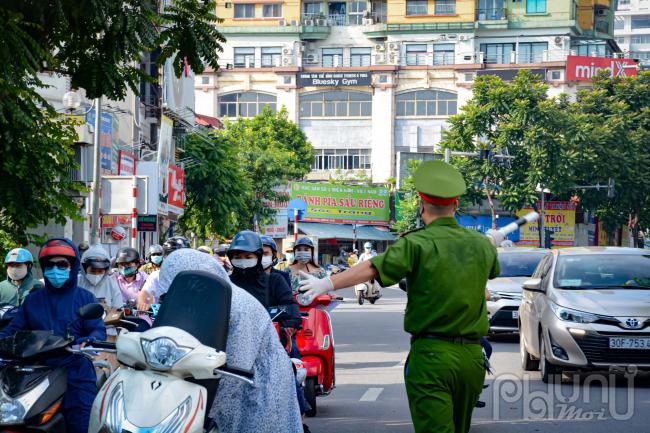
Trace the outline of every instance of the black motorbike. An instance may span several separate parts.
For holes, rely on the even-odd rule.
[[[0,432],[25,432],[62,433],[66,431],[64,418],[61,412],[62,400],[67,388],[67,373],[65,367],[56,367],[48,366],[46,361],[51,358],[72,353],[91,357],[90,353],[100,350],[111,350],[115,347],[111,345],[104,349],[93,348],[72,348],[72,338],[65,338],[54,334],[50,331],[19,331],[13,336],[0,339]],[[105,311],[100,304],[88,304],[80,309],[77,314],[79,319],[88,320],[100,319]]]

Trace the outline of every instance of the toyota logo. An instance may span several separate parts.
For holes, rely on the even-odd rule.
[[[624,323],[624,327],[630,329],[638,329],[642,327],[643,326],[641,322],[636,318],[627,318]]]

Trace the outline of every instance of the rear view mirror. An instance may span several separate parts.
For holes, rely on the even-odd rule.
[[[92,320],[101,319],[104,314],[104,309],[102,305],[97,303],[92,303],[84,306],[79,309],[77,314],[81,319],[86,320]]]
[[[525,281],[522,286],[524,290],[543,292],[542,287],[542,280],[539,278],[536,278]]]

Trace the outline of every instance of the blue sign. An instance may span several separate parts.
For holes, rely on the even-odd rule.
[[[101,167],[103,174],[112,174],[113,168],[113,155],[112,136],[113,118],[111,113],[102,113],[101,116],[100,139]],[[91,110],[86,115],[86,123],[94,126],[95,116],[95,110]]]
[[[492,221],[491,216],[487,215],[472,216],[468,215],[458,216],[456,218],[461,226],[473,230],[483,233],[486,233],[492,226]],[[517,218],[513,217],[501,217],[497,218],[497,228],[504,227],[512,222],[516,221]],[[520,231],[517,230],[506,237],[513,242],[518,242],[520,237]]]
[[[306,202],[301,199],[293,199],[288,203],[287,210],[287,216],[289,220],[293,221],[296,209],[298,211],[298,220],[301,221],[307,212],[308,207]]]

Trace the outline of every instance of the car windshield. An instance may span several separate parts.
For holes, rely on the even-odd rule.
[[[554,286],[563,289],[599,289],[604,288],[621,289],[650,289],[650,255],[628,254],[589,254],[587,255],[572,255],[560,256],[557,261],[554,279]]]
[[[546,252],[527,252],[521,251],[519,252],[502,252],[498,254],[498,258],[500,266],[500,277],[529,277],[534,273],[535,269],[541,260],[546,254]]]

